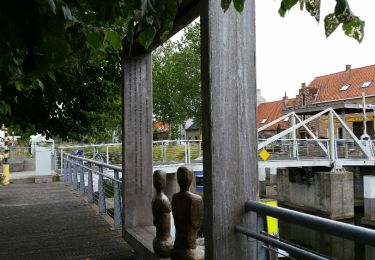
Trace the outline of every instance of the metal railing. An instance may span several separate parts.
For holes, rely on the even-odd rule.
[[[119,167],[101,162],[64,153],[62,158],[63,164],[63,176],[64,181],[70,184],[72,188],[78,190],[81,196],[87,196],[87,202],[90,204],[98,204],[98,214],[107,214],[114,219],[113,229],[121,229],[122,225],[121,211],[122,205],[122,198],[121,194],[122,184],[122,169]]]
[[[343,238],[372,246],[375,246],[375,230],[369,229],[324,218],[284,208],[271,206],[255,201],[250,201],[245,203],[245,212],[256,212],[258,217],[258,233],[245,227],[238,225],[235,227],[235,231],[274,247],[279,248],[288,252],[292,253],[297,257],[301,257],[301,259],[333,259],[313,251],[280,239],[265,232],[266,229],[264,220],[267,215],[283,221],[321,231]],[[266,255],[264,251],[270,247],[258,244],[258,260],[266,260]],[[265,249],[262,251],[262,247]]]
[[[154,164],[166,164],[181,163],[190,164],[202,160],[202,140],[164,140],[162,141],[153,141],[153,160]],[[121,164],[121,143],[115,143],[113,144],[83,145],[63,146],[57,148],[56,168],[63,168],[63,162],[61,159],[64,153],[70,153],[76,150],[83,150],[83,157],[97,161],[105,162],[108,164]]]

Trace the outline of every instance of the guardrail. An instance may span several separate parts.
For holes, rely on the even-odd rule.
[[[372,246],[375,246],[375,230],[370,229],[357,226],[315,216],[284,208],[271,206],[255,201],[250,201],[245,203],[245,212],[256,212],[258,217],[258,233],[245,227],[238,225],[235,227],[235,231],[267,244],[294,254],[302,259],[333,259],[331,258],[293,244],[270,235],[265,232],[264,219],[267,216],[271,216],[283,221],[317,230],[350,240],[365,244]],[[264,251],[258,249],[258,260],[266,260]],[[259,244],[257,248],[261,248]],[[266,249],[270,249],[267,245]]]
[[[198,160],[202,159],[202,140],[162,140],[162,141],[153,141],[153,160],[155,164],[176,163],[181,163],[190,164]],[[112,144],[83,145],[65,146],[59,146],[57,149],[56,167],[63,168],[63,163],[61,159],[64,153],[70,153],[76,150],[82,150],[85,158],[92,159],[96,161],[99,160],[108,164],[121,164],[121,143],[116,143]]]
[[[63,155],[63,169],[64,181],[70,184],[73,189],[79,190],[79,194],[82,196],[87,196],[87,202],[90,204],[98,204],[98,214],[107,214],[114,219],[113,229],[121,229],[122,225],[121,211],[122,205],[122,198],[121,194],[122,184],[122,169],[119,167],[101,162],[65,153]]]

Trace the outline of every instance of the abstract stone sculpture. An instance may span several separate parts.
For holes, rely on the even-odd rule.
[[[199,260],[204,259],[204,250],[196,245],[197,233],[202,225],[203,217],[203,202],[201,196],[189,192],[190,186],[194,177],[194,173],[186,167],[180,167],[177,171],[177,180],[180,187],[180,192],[175,194],[172,199],[172,210],[176,231],[176,235],[174,245],[172,252],[172,260]]]
[[[169,200],[167,196],[163,192],[166,186],[166,173],[162,171],[158,170],[153,173],[153,183],[156,190],[156,193],[153,198],[152,202],[153,222],[156,227],[156,236],[153,242],[153,246],[155,254],[159,257],[163,257],[163,258],[171,256],[171,252],[173,245],[173,240],[170,233],[170,219],[171,205]]]

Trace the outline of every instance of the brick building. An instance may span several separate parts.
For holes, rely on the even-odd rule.
[[[362,93],[366,96],[366,105],[375,104],[375,65],[352,69],[350,65],[346,65],[345,70],[331,74],[316,77],[308,86],[303,82],[295,99],[288,99],[286,96],[280,101],[264,103],[258,106],[258,127],[262,125],[261,122],[265,117],[266,111],[270,111],[270,108],[275,108],[272,113],[276,118],[293,110],[303,118],[306,118],[331,106],[342,117],[357,136],[360,137],[363,133],[363,119],[362,106],[363,102]],[[322,119],[313,121],[309,126],[317,136],[327,137],[327,118],[323,117]],[[367,132],[373,140],[374,138],[374,110],[367,110]],[[335,122],[336,130],[336,138],[349,138],[338,122]],[[303,138],[307,137],[306,133],[300,128],[298,138]],[[287,122],[283,122],[283,128],[287,127]],[[277,106],[278,111],[275,111]]]

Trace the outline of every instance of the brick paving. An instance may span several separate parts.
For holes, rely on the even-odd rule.
[[[134,253],[132,249],[122,238],[119,232],[110,229],[110,225],[76,194],[62,182],[31,184],[12,184],[8,186],[0,186],[0,259],[126,259],[134,259]]]

